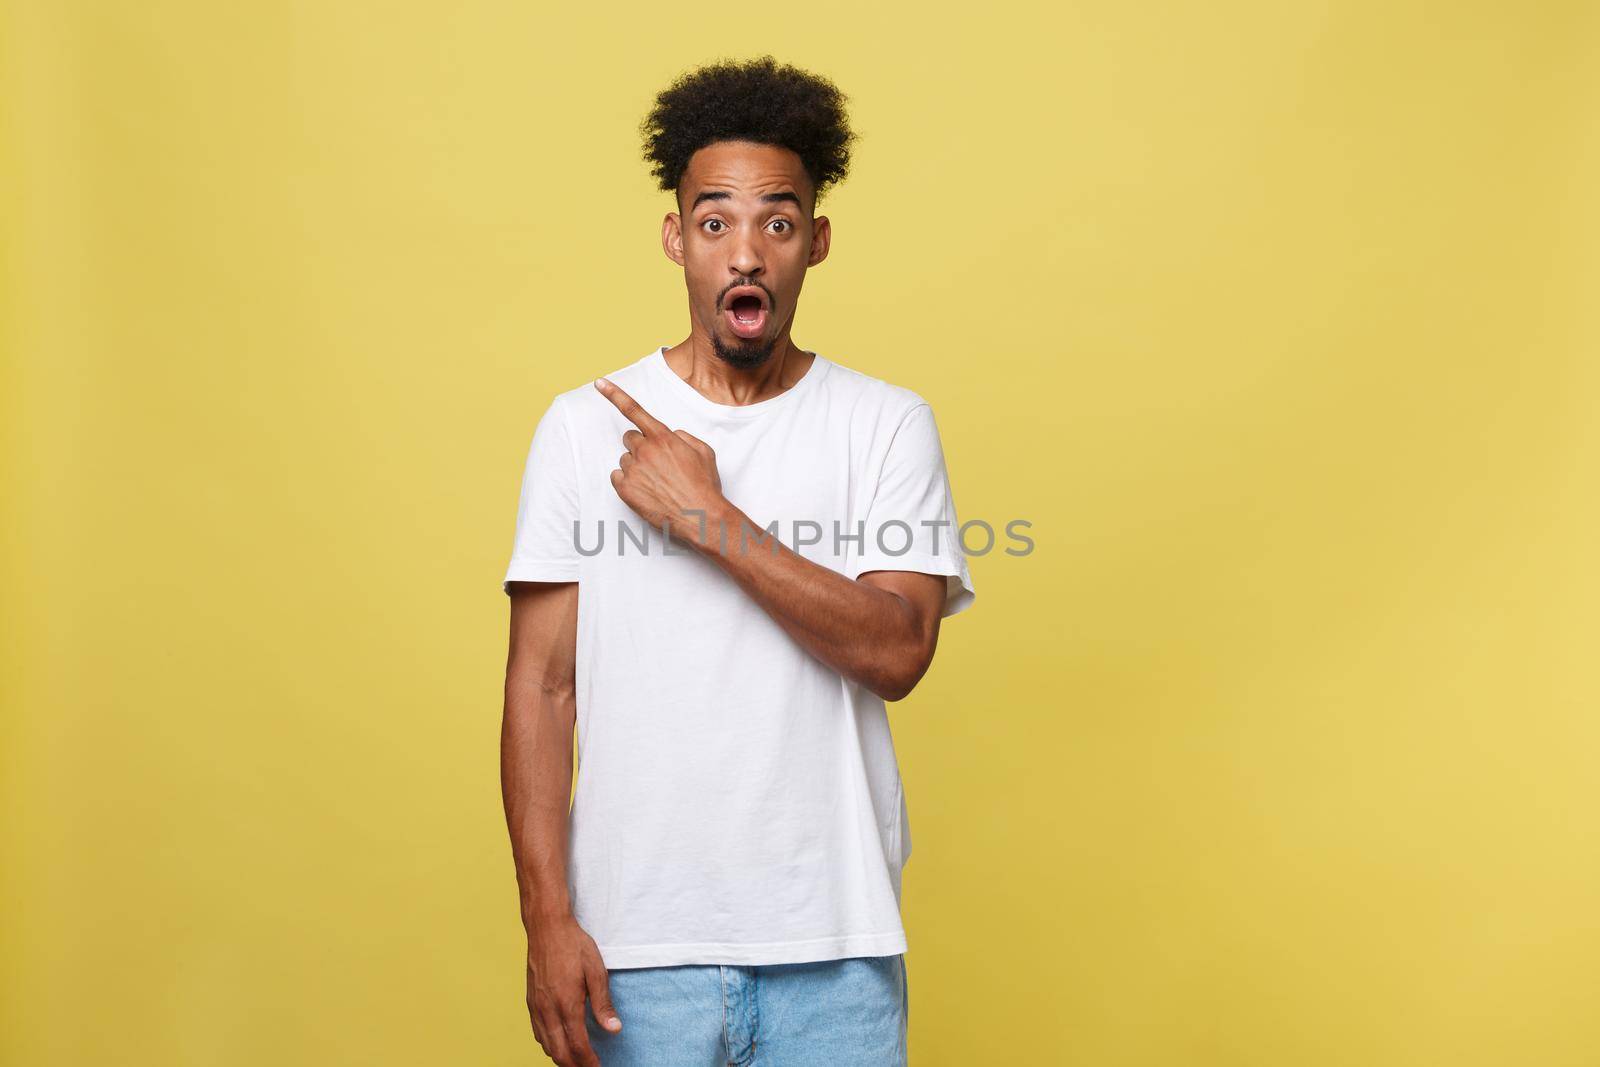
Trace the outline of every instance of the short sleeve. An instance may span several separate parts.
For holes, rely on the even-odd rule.
[[[510,581],[568,582],[578,580],[580,559],[575,540],[575,527],[579,518],[576,459],[559,396],[540,419],[531,441],[521,485],[511,557],[502,588],[508,595]]]
[[[946,576],[947,590],[942,615],[947,617],[968,608],[976,598],[960,536],[955,506],[938,429],[930,406],[922,401],[905,415],[889,444],[866,515],[860,554],[846,572],[852,578],[873,570],[911,571]]]

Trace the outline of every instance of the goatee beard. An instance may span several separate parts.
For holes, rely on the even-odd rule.
[[[763,365],[771,356],[776,346],[776,338],[753,344],[727,345],[714,334],[711,338],[716,355],[726,363],[740,369],[753,369]]]

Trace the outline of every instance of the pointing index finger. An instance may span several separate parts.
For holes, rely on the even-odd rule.
[[[649,413],[622,389],[603,377],[595,381],[596,388],[613,403],[623,415],[647,435],[658,434],[668,432],[668,428]]]

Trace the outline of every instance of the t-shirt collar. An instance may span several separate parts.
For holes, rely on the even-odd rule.
[[[664,354],[668,346],[662,345],[645,358],[653,373],[664,379],[666,388],[695,410],[713,418],[742,419],[757,417],[794,402],[797,397],[810,390],[826,373],[831,364],[819,354],[813,353],[813,362],[799,381],[778,395],[748,405],[729,405],[712,401],[679,376],[665,360]]]

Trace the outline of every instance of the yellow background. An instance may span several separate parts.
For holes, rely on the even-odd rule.
[[[938,412],[961,516],[1033,521],[1034,555],[974,558],[977,605],[949,623],[934,670],[892,715],[916,841],[905,890],[914,1064],[1579,1066],[1600,1058],[1600,505],[1599,18],[1583,3],[704,5],[45,3],[10,3],[0,25],[3,176],[4,694],[0,1056],[7,1065],[505,1064],[539,1062],[522,1003],[522,944],[496,774],[507,605],[501,589],[525,447],[547,400],[686,332],[681,275],[658,250],[661,213],[634,130],[656,89],[698,61],[771,52],[837,79],[862,134],[853,176],[824,203],[836,241],[805,289],[795,339],[845,364],[921,391]]]

